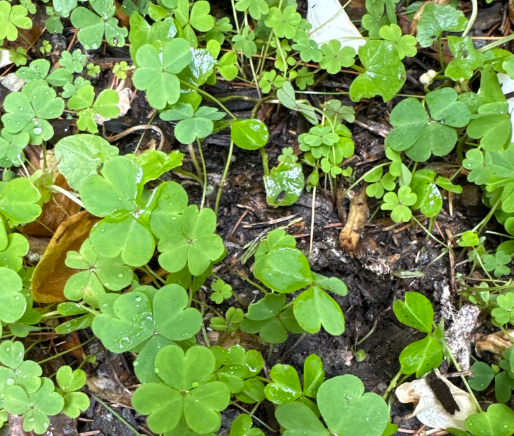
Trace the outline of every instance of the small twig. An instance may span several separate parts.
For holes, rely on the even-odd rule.
[[[149,124],[141,125],[134,126],[122,132],[107,139],[107,141],[111,143],[116,141],[130,134],[135,131],[142,130],[153,130],[157,132],[160,136],[160,143],[156,150],[162,151],[164,144],[165,139],[163,131],[157,126]]]

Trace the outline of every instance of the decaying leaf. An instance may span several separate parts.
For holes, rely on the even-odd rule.
[[[469,304],[463,306],[453,317],[452,324],[445,334],[448,345],[458,362],[461,369],[466,370],[470,369],[471,347],[471,337],[478,325],[478,319],[480,312],[480,308],[474,305]]]
[[[35,236],[52,236],[62,222],[70,216],[75,215],[80,210],[80,206],[62,194],[58,193],[53,195],[51,199],[43,205],[41,214],[36,221],[28,224],[22,228],[22,232],[26,235]],[[56,185],[61,187],[66,190],[69,190],[70,188],[65,179],[61,174],[58,174],[54,183]]]
[[[366,43],[361,34],[352,22],[341,5],[338,0],[308,0],[308,6],[307,19],[312,26],[312,30],[310,37],[320,45],[327,43],[333,39],[340,41],[342,47],[348,46],[354,48],[357,52],[360,47]]]
[[[480,356],[485,352],[489,352],[493,354],[497,357],[498,361],[500,360],[504,351],[512,347],[513,344],[506,334],[499,330],[498,332],[486,335],[479,335],[475,344],[475,349],[478,356]],[[514,330],[508,330],[507,332],[510,336],[514,336]]]
[[[32,295],[35,301],[41,303],[53,303],[66,301],[64,294],[64,287],[69,277],[77,272],[77,271],[66,266],[65,262],[67,251],[78,251],[84,241],[89,235],[92,226],[100,219],[93,216],[86,211],[83,211],[68,218],[60,224],[41,259],[34,271],[32,283]]]
[[[359,242],[362,230],[368,218],[368,214],[367,197],[365,188],[362,188],[360,192],[353,197],[351,201],[350,208],[347,221],[340,234],[339,238],[342,248],[346,251],[350,253],[355,251]]]
[[[420,422],[427,426],[434,428],[454,428],[466,431],[465,422],[466,418],[477,411],[476,407],[468,393],[458,388],[450,382],[436,370],[435,371],[420,379],[400,385],[396,390],[396,395],[401,403],[414,403],[416,406],[414,411],[409,417],[417,417]],[[455,404],[453,409],[451,404],[443,406],[441,400],[437,397],[442,395],[434,390],[434,386],[430,386],[428,377],[436,377],[439,383],[444,383],[449,390],[448,395],[452,396]],[[451,414],[446,408],[455,411]]]
[[[119,382],[112,379],[109,377],[99,376],[97,377],[88,377],[87,381],[87,385],[90,391],[111,403],[120,405],[126,407],[131,408],[132,393]]]

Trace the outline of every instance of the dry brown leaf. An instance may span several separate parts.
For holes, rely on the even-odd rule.
[[[350,209],[346,223],[341,232],[339,238],[342,248],[346,251],[350,253],[355,251],[359,242],[362,230],[368,219],[368,214],[367,197],[365,187],[363,187],[361,191],[352,198],[350,206]]]
[[[90,391],[97,395],[101,398],[110,402],[111,403],[120,405],[128,408],[132,408],[131,399],[132,401],[132,393],[119,382],[111,379],[111,378],[103,376],[98,376],[96,377],[88,377],[87,381],[87,385]]]
[[[24,226],[21,230],[25,235],[36,236],[52,236],[63,221],[69,217],[78,213],[80,209],[79,205],[64,195],[59,193],[53,195],[51,199],[43,205],[41,214],[37,220]],[[70,188],[62,174],[58,174],[54,184],[66,190],[70,190]]]
[[[84,241],[89,235],[91,229],[95,223],[99,221],[99,218],[93,216],[86,211],[82,211],[77,214],[70,217],[61,223],[51,240],[43,256],[34,271],[32,282],[32,295],[35,301],[41,303],[53,303],[66,301],[64,294],[64,287],[69,277],[78,271],[65,266],[66,253],[71,250],[78,251]]]
[[[507,335],[501,331],[487,335],[479,335],[475,344],[475,349],[478,356],[480,356],[485,352],[489,352],[495,355],[499,362],[504,351],[512,347],[513,344]],[[507,332],[510,336],[514,336],[514,330],[508,330]]]
[[[419,421],[429,427],[446,429],[451,427],[466,431],[465,422],[466,418],[477,411],[476,407],[469,393],[465,392],[454,385],[450,382],[436,370],[436,376],[446,384],[459,408],[454,414],[450,414],[443,406],[427,382],[426,377],[400,385],[396,390],[396,395],[401,403],[415,403],[416,406],[414,411],[409,417],[417,417]]]

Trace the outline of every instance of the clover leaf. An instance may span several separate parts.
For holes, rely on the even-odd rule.
[[[319,388],[317,395],[318,407],[328,427],[333,434],[364,434],[370,436],[381,436],[389,420],[389,412],[387,404],[380,396],[374,393],[364,393],[364,385],[360,379],[352,375],[343,375],[325,381]]]
[[[321,68],[325,69],[330,74],[336,74],[340,71],[342,67],[349,67],[353,65],[356,53],[352,47],[346,46],[341,48],[341,42],[337,40],[331,40],[331,41],[322,45],[321,50],[323,56],[319,64]]]
[[[406,222],[410,220],[412,216],[412,212],[409,206],[413,206],[416,202],[417,198],[416,194],[412,193],[410,186],[401,186],[398,191],[398,193],[390,192],[386,193],[383,198],[384,202],[381,206],[381,210],[391,210],[391,218],[396,222]]]
[[[280,425],[286,429],[286,430],[283,434],[287,436],[300,436],[307,434],[310,436],[329,436],[330,433],[319,420],[312,410],[304,404],[297,402],[281,404],[276,410],[275,415]]]
[[[415,37],[411,35],[402,35],[402,31],[399,25],[393,23],[388,26],[382,26],[379,31],[380,37],[392,43],[396,49],[399,55],[400,59],[402,59],[405,57],[414,57],[417,52],[416,46],[417,42]]]
[[[22,291],[22,281],[19,275],[12,270],[4,267],[0,267],[0,320],[5,323],[11,323],[16,321],[22,317],[27,306],[27,302],[21,291]]]
[[[273,30],[277,37],[291,39],[296,35],[297,27],[300,24],[302,17],[297,11],[295,5],[290,5],[285,7],[283,11],[276,7],[270,8],[267,16],[264,21],[266,26],[273,29]]]
[[[429,47],[437,39],[441,37],[443,31],[450,32],[458,32],[464,30],[468,22],[462,11],[457,9],[451,5],[427,4],[424,9],[417,27],[417,40],[422,48]]]
[[[110,290],[118,291],[130,285],[133,276],[132,269],[123,263],[120,257],[110,258],[99,256],[94,250],[88,238],[82,245],[80,249],[80,253],[73,251],[69,251],[65,262],[68,267],[76,269],[85,270],[70,277],[67,282],[64,289],[64,294],[68,300],[77,301],[83,300],[90,305],[94,307],[99,307],[99,300],[105,293],[104,287]]]
[[[19,78],[29,82],[29,81],[45,79],[47,76],[51,66],[50,62],[47,60],[41,59],[37,59],[32,61],[28,67],[23,67],[19,68],[16,74]]]
[[[202,319],[200,312],[196,309],[187,307],[189,302],[188,296],[185,290],[179,285],[167,285],[155,292],[152,302],[148,295],[142,292],[144,287],[124,295],[108,294],[103,297],[100,302],[101,315],[95,317],[92,327],[94,332],[102,341],[106,348],[111,351],[120,353],[134,348],[151,338],[162,337],[171,341],[181,341],[191,338],[200,330]],[[149,349],[142,348],[147,357],[152,354]],[[153,361],[146,365],[153,365]]]
[[[53,6],[55,10],[55,11],[60,17],[64,17],[67,18],[70,14],[77,6],[77,0],[56,0],[53,2]]]
[[[29,134],[31,144],[38,145],[52,137],[54,133],[52,126],[47,120],[57,118],[63,113],[64,107],[64,102],[61,98],[57,97],[54,89],[43,85],[39,85],[34,87],[25,86],[21,92],[11,92],[5,99],[4,104],[4,108],[7,113],[2,116],[2,122],[4,123],[6,131],[14,134],[22,132]]]
[[[483,65],[485,58],[484,54],[475,49],[473,41],[470,37],[463,37],[448,36],[448,43],[454,57],[452,61],[446,66],[445,75],[456,81],[462,79],[469,79],[472,77],[475,70]]]
[[[61,59],[59,62],[60,65],[71,74],[76,73],[81,73],[84,67],[84,65],[87,60],[87,56],[83,54],[78,48],[71,53],[68,51],[63,51],[61,54]]]
[[[0,40],[6,38],[10,41],[15,41],[18,36],[18,28],[25,29],[30,29],[32,26],[32,20],[27,16],[28,12],[26,7],[22,5],[17,5],[13,6],[7,1],[2,0],[0,3]]]
[[[169,121],[179,121],[175,127],[175,134],[177,139],[184,144],[189,144],[194,142],[197,138],[202,139],[210,135],[214,129],[214,122],[222,119],[226,115],[214,108],[205,106],[201,106],[195,111],[190,103],[178,103],[171,109],[161,113],[161,119]]]
[[[59,387],[56,391],[63,396],[64,402],[63,412],[68,416],[72,418],[76,418],[89,407],[90,403],[88,396],[84,393],[80,392],[74,392],[82,388],[86,383],[86,374],[81,368],[74,371],[68,366],[61,366],[57,372],[56,379]]]
[[[399,321],[416,329],[423,332],[428,333],[432,332],[434,311],[431,303],[428,298],[421,294],[416,292],[407,292],[405,295],[405,302],[398,300],[394,302],[393,310]]]
[[[285,293],[293,292],[307,286],[313,282],[313,277],[308,260],[300,250],[289,247],[277,247],[260,258],[256,263],[254,267],[254,275],[267,286],[278,292]]]
[[[266,15],[269,11],[269,7],[265,0],[237,0],[235,7],[235,9],[241,12],[248,11],[251,17],[259,21],[262,15]]]
[[[86,130],[92,133],[98,133],[98,128],[94,116],[98,114],[106,118],[114,118],[118,116],[120,112],[118,105],[119,101],[119,95],[116,91],[108,89],[101,92],[95,100],[95,94],[93,85],[85,85],[80,87],[72,97],[68,100],[68,108],[78,111],[79,117],[77,124],[80,130]]]
[[[514,322],[514,293],[510,292],[506,294],[499,295],[497,299],[497,303],[499,307],[495,308],[491,311],[491,315],[493,316],[496,323],[500,325],[506,324],[510,322]]]
[[[134,12],[130,18],[130,32],[129,36],[130,42],[130,55],[137,67],[136,54],[140,47],[144,45],[159,41],[165,41],[174,37],[177,33],[177,28],[172,17],[167,18],[150,25],[138,12]]]
[[[124,27],[118,27],[118,21],[114,16],[116,11],[113,3],[106,0],[90,0],[90,4],[95,12],[83,7],[76,7],[70,15],[70,19],[73,26],[78,29],[77,38],[86,50],[99,48],[101,44],[104,34],[108,44],[114,46],[122,47],[125,43],[125,38],[128,34],[128,30]]]
[[[39,364],[31,360],[24,361],[24,356],[25,352],[23,344],[19,341],[14,342],[7,340],[0,343],[0,361],[4,366],[0,366],[0,400],[4,399],[5,389],[14,385],[21,386],[27,393],[34,393],[41,387],[41,378],[42,370]]]
[[[186,68],[192,60],[193,56],[190,47],[189,42],[181,38],[175,38],[164,45],[162,52],[150,44],[145,44],[138,49],[136,55],[136,61],[139,66],[133,76],[134,85],[139,89],[146,91],[147,97],[151,106],[157,109],[164,109],[167,104],[173,104],[177,102],[180,96],[180,81],[176,75]]]
[[[187,265],[188,268],[192,275],[197,276],[201,275],[211,264],[222,256],[224,252],[224,246],[221,237],[214,233],[216,226],[216,216],[213,210],[205,208],[199,211],[197,205],[190,205],[184,210],[180,226],[174,226],[171,233],[159,241],[158,249],[161,253],[159,257],[159,264],[169,272],[178,272]]]
[[[54,384],[49,378],[41,378],[41,386],[36,392],[28,393],[21,387],[16,385],[8,387],[5,391],[4,408],[9,413],[23,416],[23,429],[28,432],[33,431],[40,434],[45,433],[50,423],[48,416],[56,415],[61,412],[64,406],[64,401],[61,395],[54,391]]]
[[[340,306],[333,298],[317,286],[311,286],[294,300],[294,315],[301,328],[310,333],[317,333],[323,327],[330,335],[340,335],[344,332],[345,328],[344,316]]]
[[[232,286],[226,283],[222,279],[218,279],[212,283],[211,287],[214,292],[210,295],[211,300],[217,304],[221,304],[225,300],[229,298],[233,295],[232,292]]]
[[[0,165],[5,167],[16,166],[20,166],[22,162],[22,153],[26,146],[28,145],[30,138],[29,134],[25,132],[16,134],[9,133],[6,129],[2,129],[0,140]]]
[[[39,191],[29,179],[19,177],[9,182],[0,182],[0,212],[11,221],[13,225],[24,224],[34,221],[40,214],[42,209],[37,203],[41,199],[41,195]]]
[[[241,414],[233,421],[231,427],[230,432],[230,436],[264,436],[264,434],[261,430],[257,428],[253,428],[253,422],[250,416],[245,414]],[[265,0],[259,0],[264,1]]]
[[[408,157],[419,162],[424,162],[433,154],[437,156],[443,156],[449,153],[454,147],[457,141],[457,133],[454,128],[467,126],[471,116],[468,106],[459,100],[456,91],[451,88],[444,88],[428,94],[426,101],[432,117],[436,122],[431,121],[422,105],[418,100],[411,98],[405,99],[396,106],[391,113],[390,121],[394,128],[386,139],[386,145],[397,151],[405,151]]]
[[[465,422],[467,430],[474,436],[510,436],[514,431],[514,413],[506,404],[491,404],[485,412],[477,413],[468,417]]]
[[[405,67],[401,61],[397,51],[392,44],[384,41],[376,41],[370,40],[363,46],[359,48],[359,58],[365,68],[365,72],[359,75],[352,83],[350,87],[350,98],[354,101],[359,101],[363,98],[370,98],[380,95],[386,103],[396,95],[403,85],[406,79]]]
[[[478,108],[478,116],[473,119],[469,124],[466,131],[469,137],[476,139],[480,139],[480,144],[484,150],[493,152],[501,150],[510,143],[512,128],[511,120],[507,103],[496,103],[484,104]]]
[[[150,219],[150,227],[154,235],[159,239],[165,238],[170,232],[170,228],[175,227],[182,227],[183,214],[188,205],[188,195],[184,188],[179,184],[175,182],[165,182],[159,186],[155,192],[156,201],[156,205],[152,212]]]
[[[155,361],[156,371],[162,383],[145,383],[136,390],[132,399],[133,406],[140,413],[149,415],[147,423],[150,429],[157,433],[170,432],[178,426],[183,416],[189,428],[199,434],[217,431],[221,424],[220,412],[228,406],[230,399],[230,392],[224,383],[217,381],[208,382],[215,368],[215,356],[207,347],[195,346],[191,347],[186,353],[179,347],[175,345],[169,345],[160,350]]]
[[[495,277],[500,277],[511,273],[511,269],[507,265],[511,263],[512,257],[503,251],[499,250],[493,255],[489,254],[482,256],[483,265],[486,271],[493,271]]]
[[[309,61],[320,62],[323,58],[323,52],[319,48],[317,42],[307,37],[299,39],[295,44],[291,45],[293,49],[299,51],[300,58],[305,62],[311,62]],[[330,46],[328,43],[327,47],[330,51]],[[355,56],[355,52],[353,56]]]
[[[80,134],[63,138],[55,145],[55,155],[58,162],[58,169],[66,178],[69,185],[74,189],[79,190],[85,180],[91,175],[97,174],[100,165],[119,154],[119,149],[109,144],[106,140],[99,136]]]
[[[402,373],[407,374],[411,374],[416,373],[416,377],[420,377],[434,369],[439,367],[443,358],[443,354],[441,346],[437,340],[433,335],[428,335],[423,339],[412,343],[403,349],[399,357]]]

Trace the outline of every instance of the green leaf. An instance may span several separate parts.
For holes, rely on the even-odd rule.
[[[286,429],[282,436],[328,436],[329,432],[323,425],[309,407],[299,402],[281,404],[276,410],[275,415],[280,425]]]
[[[170,272],[178,272],[187,264],[188,268],[192,275],[197,276],[201,275],[211,264],[223,255],[224,251],[224,246],[220,236],[214,233],[216,226],[216,217],[213,210],[205,208],[199,211],[197,205],[190,205],[185,210],[183,214],[182,225],[173,233],[162,239],[159,243],[158,249],[162,253],[159,257],[159,262],[163,268]]]
[[[235,7],[236,10],[241,12],[248,11],[251,17],[259,21],[262,15],[266,15],[269,11],[269,7],[265,0],[237,0]]]
[[[275,207],[292,205],[297,201],[304,189],[304,177],[301,164],[291,162],[287,160],[282,162],[276,167],[271,170],[270,174],[264,176],[264,182],[266,190],[266,199],[269,204]]]
[[[13,270],[17,272],[22,268],[23,264],[23,257],[28,253],[29,249],[29,243],[27,239],[21,234],[17,233],[13,233],[8,235],[8,246],[4,250],[0,251],[0,267],[6,267]]]
[[[382,26],[379,31],[380,37],[392,43],[396,49],[399,55],[400,59],[402,59],[405,57],[412,57],[416,55],[417,51],[416,47],[417,43],[416,38],[411,35],[402,35],[402,31],[399,25],[393,23],[388,26]]]
[[[415,328],[423,332],[428,333],[432,332],[434,311],[431,302],[422,294],[415,292],[407,292],[405,295],[405,302],[398,300],[394,302],[393,310],[399,321],[405,324]]]
[[[474,376],[468,380],[468,382],[472,389],[480,392],[485,390],[490,384],[494,378],[495,374],[493,370],[489,365],[484,362],[477,361],[470,368]]]
[[[310,354],[306,359],[304,363],[304,375],[303,373],[304,381],[303,392],[307,397],[315,398],[320,385],[323,383],[325,375],[323,368],[323,364],[321,358],[314,354]]]
[[[136,61],[139,66],[133,76],[134,85],[139,89],[146,91],[147,97],[151,106],[157,109],[164,109],[167,104],[173,104],[177,102],[180,96],[180,81],[176,75],[186,68],[192,60],[193,56],[191,52],[189,42],[181,38],[175,38],[164,45],[162,52],[150,44],[146,44],[139,48],[136,54]]]
[[[471,116],[470,110],[466,104],[458,99],[459,97],[456,91],[452,88],[444,88],[427,93],[426,102],[430,110],[431,118],[449,126],[459,128],[467,126],[470,120]]]
[[[477,413],[468,417],[465,422],[467,430],[474,436],[511,436],[514,432],[514,412],[507,406],[503,404],[491,404],[486,412]]]
[[[443,355],[441,347],[438,341],[433,336],[429,335],[423,339],[412,343],[403,349],[399,358],[401,365],[401,371],[405,374],[411,374],[416,373],[416,377],[420,377],[427,373],[433,369],[438,368],[442,361]]]
[[[470,37],[464,37],[448,36],[448,43],[454,58],[447,66],[444,74],[455,81],[462,79],[469,79],[472,77],[475,70],[483,65],[485,58],[484,54],[475,49],[473,41]]]
[[[241,414],[234,420],[231,426],[230,432],[230,436],[265,436],[261,429],[253,428],[253,422],[250,416],[245,414]]]
[[[321,288],[337,294],[341,296],[347,295],[347,287],[345,283],[340,279],[336,277],[331,277],[329,278],[320,274],[313,273],[316,285]]]
[[[117,156],[119,152],[118,148],[110,145],[106,140],[101,137],[92,135],[78,134],[63,138],[55,145],[55,156],[58,162],[58,169],[66,178],[69,185],[74,189],[79,190],[85,180],[91,175],[97,174],[98,169],[100,165],[112,158]]]
[[[14,342],[7,340],[0,343],[0,361],[4,366],[0,366],[0,397],[2,397],[8,387],[14,385],[21,386],[26,392],[31,393],[35,392],[41,387],[41,378],[42,370],[39,364],[33,361],[29,360],[24,361],[25,350],[21,342]]]
[[[210,10],[210,6],[209,2],[204,0],[200,0],[195,2],[191,10],[190,17],[190,22],[192,27],[201,32],[207,32],[213,28],[215,23],[214,17],[209,14]]]
[[[341,48],[341,42],[335,39],[322,45],[321,50],[323,57],[319,64],[321,68],[326,69],[329,74],[336,74],[344,67],[351,67],[354,63],[356,53],[353,47],[346,46]]]
[[[337,376],[326,381],[320,386],[317,396],[318,407],[328,427],[332,433],[342,435],[346,434],[351,435],[363,434],[369,436],[381,436],[389,420],[389,412],[387,404],[380,396],[374,393],[364,393],[364,385],[359,378],[352,375]]]
[[[9,2],[5,1],[0,1],[0,40],[6,38],[10,41],[15,41],[18,36],[18,28],[25,29],[30,29],[32,26],[32,20],[27,16],[28,12],[26,6],[19,5],[11,6]]]
[[[345,331],[344,316],[339,304],[335,300],[322,290],[317,287],[310,287],[295,299],[293,308],[295,317],[301,327],[309,333],[316,333],[323,327],[330,334],[336,336],[341,334]]]
[[[11,323],[16,321],[22,317],[27,306],[27,302],[21,291],[22,291],[22,281],[19,275],[12,270],[4,267],[0,267],[0,320],[5,323]]]
[[[250,304],[246,317],[254,321],[258,321],[267,320],[272,318],[279,314],[283,309],[285,304],[286,298],[285,294],[266,294],[266,296],[258,301]]]
[[[437,39],[441,37],[443,31],[448,32],[459,32],[464,30],[468,22],[462,11],[457,9],[450,5],[443,5],[430,3],[425,6],[417,27],[417,39],[422,48],[429,47]]]
[[[42,383],[40,388],[36,392],[27,394],[20,386],[11,386],[7,388],[5,392],[4,407],[7,412],[14,414],[23,415],[23,429],[28,432],[33,431],[40,434],[45,433],[50,423],[48,416],[56,415],[62,411],[64,404],[64,400],[58,393],[54,392],[54,386],[52,381],[47,378],[42,378]]]
[[[165,173],[177,167],[181,166],[184,155],[180,151],[176,150],[168,154],[158,150],[148,150],[139,155],[128,155],[127,157],[133,159],[135,163],[141,167],[143,171],[143,177],[140,183],[145,184],[150,181],[155,180]]]
[[[96,216],[105,217],[134,211],[137,207],[137,202],[141,188],[138,182],[141,180],[143,173],[141,168],[132,161],[124,157],[114,157],[105,163],[101,171],[101,175],[92,175],[85,179],[81,185],[79,190],[81,198],[87,210]]]
[[[130,16],[130,33],[129,37],[130,43],[130,56],[135,62],[137,66],[141,66],[137,63],[136,54],[140,47],[146,44],[150,44],[156,41],[165,41],[176,36],[177,30],[173,18],[169,17],[161,21],[156,22],[151,26],[137,11]]]
[[[107,349],[113,352],[119,353],[127,351],[142,343],[152,335],[154,331],[154,320],[152,315],[150,303],[147,296],[142,293],[133,291],[129,293],[121,295],[109,294],[105,295],[100,302],[100,307],[102,314],[94,318],[92,326],[94,334],[100,338]]]
[[[23,132],[29,134],[31,144],[39,145],[44,141],[51,139],[54,133],[52,126],[47,120],[57,118],[63,113],[64,107],[64,102],[62,98],[57,97],[54,89],[44,85],[38,85],[36,86],[25,86],[21,92],[13,92],[8,94],[4,102],[4,108],[7,113],[2,116],[2,121],[7,131],[12,134]]]
[[[292,366],[288,365],[277,364],[271,369],[270,376],[272,382],[268,383],[265,389],[266,398],[270,401],[276,404],[281,404],[295,401],[297,399],[302,395],[302,389],[297,371]]]
[[[255,265],[254,272],[255,277],[257,278],[267,286],[276,291],[286,293],[296,291],[312,283],[313,279],[308,260],[300,250],[288,247],[278,247],[264,256],[261,263]]]
[[[359,75],[352,83],[350,89],[350,98],[355,102],[359,101],[363,98],[370,98],[380,95],[386,103],[396,95],[403,85],[406,79],[406,75],[405,68],[392,44],[384,41],[374,41],[370,40],[363,46],[359,48],[359,57],[366,71]]]
[[[484,106],[479,109],[480,116],[472,120],[468,126],[466,132],[468,136],[474,139],[481,139],[480,144],[485,151],[499,151],[509,144],[511,137],[512,126],[510,116],[507,109],[502,109],[495,114],[493,113],[483,113],[481,111]]]
[[[89,407],[90,403],[88,396],[84,393],[80,392],[74,392],[82,388],[86,383],[86,374],[81,368],[74,371],[68,366],[61,366],[57,372],[56,379],[59,386],[59,390],[62,392],[64,400],[64,407],[63,412],[68,416],[72,418],[76,418]]]
[[[70,14],[77,6],[77,0],[56,0],[53,2],[53,6],[57,14],[62,17],[67,18]]]
[[[297,27],[300,23],[302,18],[300,14],[296,10],[296,6],[290,5],[285,7],[283,11],[276,7],[270,8],[269,12],[264,22],[265,22],[266,26],[273,29],[276,35],[280,38],[286,38],[291,39],[296,35]]]
[[[239,147],[246,150],[256,150],[266,145],[269,138],[269,133],[266,126],[262,121],[255,119],[250,119],[246,120],[238,120],[231,125],[231,140]]]
[[[164,238],[175,231],[171,232],[172,229],[180,229],[182,225],[182,216],[188,205],[188,195],[182,186],[175,182],[165,182],[158,187],[154,194],[156,198],[157,205],[153,210],[150,219],[150,227],[153,234],[159,239]]]

